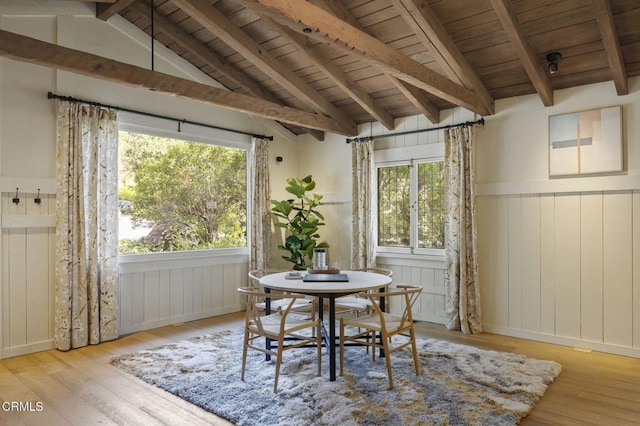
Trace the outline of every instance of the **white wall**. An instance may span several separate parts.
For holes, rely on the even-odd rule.
[[[618,97],[611,82],[555,92],[555,106],[545,108],[536,95],[496,101],[496,115],[487,118],[485,126],[477,131],[476,158],[477,205],[480,259],[480,275],[484,329],[491,332],[640,357],[640,254],[637,235],[640,224],[640,126],[640,78],[630,79],[630,95]],[[548,178],[548,116],[616,105],[623,105],[623,131],[626,155],[625,172],[607,175],[555,178]]]
[[[297,172],[296,137],[275,123],[197,102],[54,70],[48,68],[0,58],[0,174],[2,247],[0,269],[0,358],[52,348],[55,256],[55,199],[56,141],[55,102],[47,99],[47,91],[132,109],[259,134],[273,135],[271,162],[274,177],[290,176]],[[238,250],[218,250],[194,254],[163,254],[158,258],[124,256],[120,257],[121,331],[125,333],[239,310],[242,306],[235,289],[247,281],[248,249]],[[86,3],[60,1],[57,8],[42,6],[38,0],[0,3],[0,28],[32,37],[144,67],[150,67],[149,38],[118,16],[105,23],[94,18],[93,8]],[[156,45],[155,70],[213,85],[218,84],[163,47]],[[276,164],[274,152],[286,152],[287,162]],[[206,132],[203,128],[191,129],[183,125],[184,134]],[[38,188],[41,192],[42,204],[33,203]],[[17,186],[21,203],[13,203]],[[53,13],[63,10],[59,17]]]

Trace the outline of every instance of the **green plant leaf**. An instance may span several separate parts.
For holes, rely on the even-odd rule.
[[[295,186],[297,183],[297,179],[293,177],[291,177],[286,179],[287,184],[291,186]]]
[[[287,192],[291,193],[297,197],[298,198],[302,198],[304,195],[305,190],[304,187],[298,186],[290,186],[285,188]]]
[[[291,203],[287,200],[280,201],[276,201],[272,200],[273,205],[274,203],[274,207],[272,210],[285,216],[286,218],[290,213],[292,208]]]

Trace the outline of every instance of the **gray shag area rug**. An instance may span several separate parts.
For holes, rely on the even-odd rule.
[[[362,347],[345,348],[345,374],[332,383],[328,379],[328,356],[323,356],[323,376],[318,378],[315,349],[304,348],[285,352],[277,394],[273,393],[274,361],[266,362],[263,353],[249,351],[245,382],[240,380],[242,345],[242,330],[237,330],[206,335],[177,343],[112,358],[112,364],[154,385],[238,425],[514,425],[529,413],[550,384],[560,374],[561,366],[557,362],[539,360],[515,354],[484,350],[443,341],[418,339],[418,348],[422,372],[416,376],[410,351],[402,350],[391,354],[395,388],[389,391],[384,359],[377,357],[375,363]]]

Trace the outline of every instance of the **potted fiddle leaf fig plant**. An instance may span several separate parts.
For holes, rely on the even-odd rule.
[[[273,206],[271,211],[278,219],[275,225],[287,231],[283,246],[279,244],[278,248],[289,253],[281,257],[289,262],[293,263],[293,270],[305,270],[309,267],[313,254],[314,248],[326,248],[330,246],[325,242],[317,242],[320,237],[318,233],[319,227],[325,225],[323,216],[316,208],[321,205],[322,195],[308,192],[315,190],[316,184],[311,175],[301,178],[292,177],[287,179],[286,191],[296,197],[282,201],[270,200]]]

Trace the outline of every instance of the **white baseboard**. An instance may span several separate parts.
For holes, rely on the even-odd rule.
[[[55,349],[54,340],[49,340],[51,341],[46,341],[35,343],[12,347],[3,349],[1,355],[0,359],[3,359],[32,353]]]
[[[640,348],[628,347],[588,341],[572,338],[564,337],[542,333],[538,333],[529,331],[512,329],[498,326],[483,324],[483,331],[496,334],[536,341],[555,344],[565,346],[591,350],[607,353],[637,358],[640,358]]]
[[[413,312],[413,317],[414,321],[423,322],[427,322],[437,324],[444,325],[446,324],[446,320],[444,317],[426,314],[421,315],[418,313]]]
[[[137,324],[133,324],[125,326],[121,326],[120,333],[121,336],[132,333],[179,323],[197,320],[210,317],[218,316],[241,311],[243,310],[241,305],[235,305],[191,314],[161,319]]]

